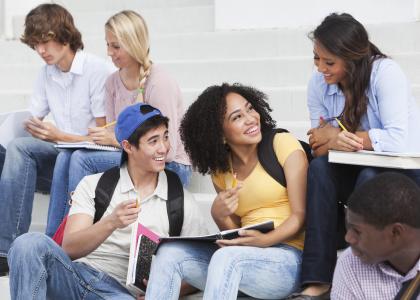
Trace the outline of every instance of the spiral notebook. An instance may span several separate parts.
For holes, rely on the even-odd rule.
[[[55,146],[56,148],[69,149],[88,149],[92,150],[109,151],[120,151],[120,149],[112,146],[108,146],[96,144],[92,142],[86,142],[88,141],[84,142],[78,142],[74,143],[58,142]]]

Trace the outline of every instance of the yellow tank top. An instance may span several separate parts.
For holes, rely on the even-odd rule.
[[[263,169],[262,165],[258,162],[254,169],[250,174],[243,182],[243,186],[239,192],[239,205],[235,213],[241,218],[241,226],[254,224],[269,220],[273,220],[275,227],[283,223],[290,215],[291,211],[286,188],[280,184],[274,179]],[[289,133],[277,133],[273,143],[275,152],[282,167],[291,153],[297,150],[304,151],[301,146],[298,140]],[[231,183],[233,179],[233,175],[230,171],[226,173],[219,173],[212,176],[213,183],[221,189],[231,188]],[[301,250],[303,249],[304,235],[303,231],[285,243]]]

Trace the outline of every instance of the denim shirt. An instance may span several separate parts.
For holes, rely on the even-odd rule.
[[[415,100],[411,93],[411,87],[409,82],[399,66],[392,60],[388,58],[375,60],[373,64],[370,78],[370,82],[366,94],[369,100],[366,114],[361,118],[360,129],[368,132],[374,151],[399,152],[420,152],[420,112]],[[343,110],[345,102],[345,98],[343,93],[337,84],[326,84],[322,73],[315,71],[308,85],[308,105],[311,121],[311,127],[317,127],[319,124],[320,117],[327,118],[339,116]],[[336,123],[332,125],[338,127]]]

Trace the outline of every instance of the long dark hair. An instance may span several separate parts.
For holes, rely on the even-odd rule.
[[[364,26],[349,14],[345,13],[341,14],[334,13],[327,16],[322,22],[310,35],[311,39],[319,43],[329,52],[345,61],[348,85],[344,91],[345,97],[345,103],[342,115],[342,121],[349,130],[354,132],[359,128],[361,119],[367,110],[368,99],[366,92],[370,82],[370,77],[373,63],[376,59],[388,57],[369,41],[368,34]]]
[[[232,85],[225,83],[218,85],[211,86],[204,90],[190,106],[182,119],[179,131],[186,151],[189,156],[193,166],[202,174],[222,172],[230,170],[229,163],[230,150],[224,142],[223,125],[223,121],[226,111],[226,96],[230,93],[235,93],[240,95],[246,99],[260,115],[261,131],[265,132],[275,127],[275,122],[270,115],[271,109],[267,101],[267,96],[262,92],[252,87],[242,85],[237,83]]]

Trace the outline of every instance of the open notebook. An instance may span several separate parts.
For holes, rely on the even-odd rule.
[[[85,142],[68,143],[64,142],[58,142],[55,146],[56,148],[73,149],[71,148],[78,149],[89,149],[93,150],[112,151],[120,151],[120,149],[112,146],[99,145],[92,142],[87,141]]]
[[[362,151],[353,152],[330,150],[328,156],[329,162],[334,163],[357,165],[379,167],[387,168],[410,169],[420,169],[420,153],[401,153],[383,152],[360,150]]]
[[[239,228],[221,231],[217,233],[213,234],[206,235],[200,236],[192,236],[170,237],[166,237],[160,238],[160,243],[180,240],[185,241],[193,241],[210,242],[214,242],[220,239],[234,239],[239,237],[239,230],[257,230],[263,233],[266,233],[274,229],[274,222],[270,220],[271,221],[266,221],[261,223],[250,225]]]

